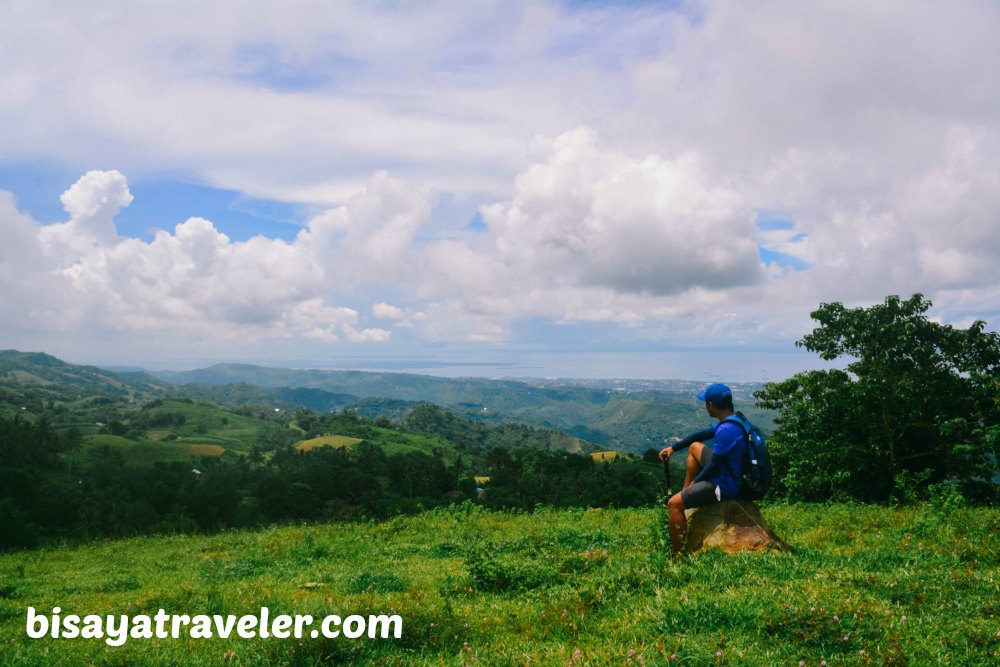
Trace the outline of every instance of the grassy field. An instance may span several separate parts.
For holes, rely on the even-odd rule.
[[[217,444],[197,443],[191,443],[187,444],[182,444],[181,447],[190,454],[201,457],[204,456],[213,457],[220,456],[226,451],[223,447]]]
[[[91,422],[61,424],[61,428],[75,427],[83,436],[83,450],[72,455],[74,462],[81,462],[86,459],[90,450],[107,447],[121,454],[126,465],[148,466],[158,462],[189,462],[203,456],[215,457],[225,454],[241,456],[249,452],[257,438],[260,427],[259,421],[233,413],[215,406],[180,400],[160,400],[155,408],[144,410],[144,416],[155,419],[159,415],[183,416],[183,422],[169,428],[158,426],[147,430],[139,436],[132,434],[128,437],[112,435]]]
[[[231,412],[217,406],[185,400],[157,400],[155,407],[142,409],[139,416],[156,426],[134,429],[125,436],[109,434],[105,426],[89,422],[74,422],[59,425],[64,431],[71,426],[81,432],[83,449],[71,455],[74,464],[84,462],[93,450],[106,447],[119,453],[126,465],[149,466],[159,462],[193,461],[202,456],[243,456],[249,453],[258,441],[263,421]],[[380,447],[385,454],[422,453],[449,452],[454,450],[454,444],[442,438],[404,432],[391,428],[372,426],[368,428],[372,437],[361,438],[335,434],[301,440],[294,446],[302,452],[326,446],[344,448],[351,451],[355,445],[366,440]],[[306,433],[293,421],[288,427],[304,438]],[[168,423],[163,426],[164,416]]]
[[[325,524],[198,536],[150,537],[8,554],[0,556],[0,665],[319,665],[683,665],[982,665],[1000,662],[1000,511],[993,509],[914,507],[763,505],[765,518],[795,548],[791,554],[725,555],[715,551],[676,559],[667,558],[661,509],[538,511],[532,514],[491,513],[468,504],[377,524]],[[113,614],[256,614],[265,606],[273,614],[399,614],[404,621],[402,639],[131,639],[118,648],[97,639],[28,639],[24,626],[29,605],[40,613]]]
[[[260,425],[258,421],[221,409],[217,406],[177,400],[162,400],[160,406],[147,411],[148,415],[153,418],[163,413],[183,415],[185,424],[174,427],[179,442],[188,442],[194,444],[216,444],[231,452],[249,452],[250,443],[254,442]],[[164,431],[160,428],[154,428],[147,432],[147,439],[156,440],[164,437]]]
[[[129,465],[144,466],[151,465],[156,462],[191,461],[192,454],[175,442],[164,442],[145,440],[138,441],[108,434],[100,434],[84,437],[84,451],[76,453],[73,458],[78,461],[83,461],[87,455],[86,450],[107,447],[121,454],[124,462]]]

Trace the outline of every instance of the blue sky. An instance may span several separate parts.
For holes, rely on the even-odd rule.
[[[235,241],[243,241],[258,235],[291,241],[302,228],[309,208],[300,204],[251,197],[234,190],[213,187],[182,179],[161,176],[152,180],[129,184],[129,189],[135,200],[115,217],[115,222],[119,236],[150,240],[156,230],[168,228],[191,217],[204,217],[212,220],[217,228]],[[19,208],[44,224],[60,223],[66,221],[66,213],[59,198],[81,176],[64,168],[30,163],[4,165],[0,172],[0,180],[8,190],[16,195]]]
[[[819,363],[793,344],[812,327],[808,313],[826,300],[869,305],[891,294],[925,293],[934,303],[933,317],[958,325],[1000,321],[1000,86],[994,83],[1000,8],[972,0],[938,5],[889,1],[876,12],[861,4],[770,0],[757,3],[643,2],[212,3],[12,2],[0,9],[0,306],[15,315],[0,330],[0,346],[45,351],[78,362],[179,368],[225,360],[315,366],[409,367],[440,373],[588,376],[776,379]]]

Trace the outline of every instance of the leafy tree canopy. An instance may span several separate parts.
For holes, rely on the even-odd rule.
[[[996,473],[1000,442],[1000,336],[978,320],[965,330],[933,321],[926,314],[932,304],[919,293],[905,300],[889,295],[883,303],[866,308],[849,308],[840,303],[825,303],[810,315],[820,325],[796,344],[830,361],[847,357],[845,369],[804,372],[778,383],[770,383],[755,394],[759,406],[781,411],[770,445],[779,477],[777,490],[797,499],[814,500],[849,497],[865,500],[904,500],[946,490],[970,500],[991,501],[997,497]]]

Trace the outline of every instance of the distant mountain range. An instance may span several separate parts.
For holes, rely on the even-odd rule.
[[[586,381],[587,387],[567,381],[522,381],[475,378],[445,378],[412,374],[331,370],[297,370],[241,364],[219,364],[206,368],[181,372],[118,371],[70,364],[46,354],[0,350],[0,392],[27,392],[39,398],[73,393],[103,393],[137,400],[156,397],[181,396],[206,399],[231,407],[253,404],[290,408],[302,407],[321,412],[350,409],[368,417],[384,417],[399,421],[414,405],[425,402],[443,406],[458,416],[488,422],[514,421],[555,429],[608,448],[638,452],[663,446],[664,441],[707,426],[712,421],[694,396],[701,383],[678,381]],[[738,407],[767,431],[773,427],[773,414],[753,409],[751,392],[760,385],[733,385]]]

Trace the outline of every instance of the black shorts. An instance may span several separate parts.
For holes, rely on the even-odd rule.
[[[716,484],[709,481],[694,482],[688,487],[682,490],[681,495],[682,500],[686,509],[705,506],[722,501],[721,490]],[[706,467],[710,462],[713,455],[713,451],[709,446],[705,446],[702,450],[701,460],[700,463],[702,468]]]

